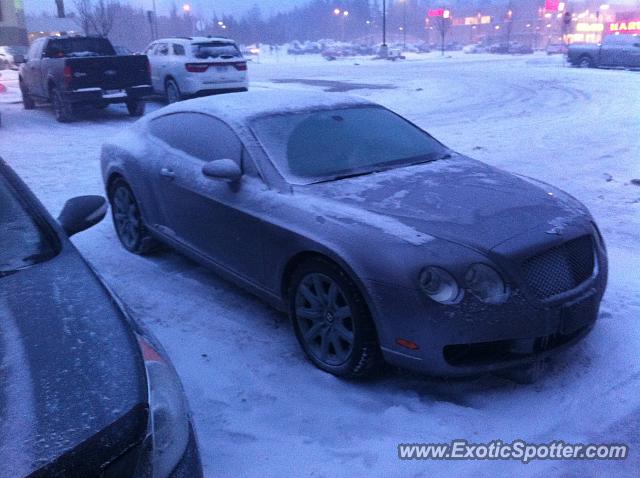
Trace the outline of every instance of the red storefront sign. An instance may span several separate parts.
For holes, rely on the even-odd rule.
[[[443,8],[440,8],[436,9],[432,9],[428,10],[428,16],[431,17],[440,17],[444,16],[444,13],[445,9]]]
[[[558,12],[559,8],[559,1],[561,0],[545,0],[545,10],[549,12],[554,11]]]

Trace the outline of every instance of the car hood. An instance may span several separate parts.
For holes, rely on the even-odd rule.
[[[579,202],[567,194],[546,184],[521,176],[517,176],[460,155],[455,154],[450,158],[372,174],[300,187],[300,192],[314,197],[312,204],[318,205],[317,199],[321,198],[327,215],[348,217],[349,222],[356,221],[370,225],[398,238],[418,244],[437,237],[483,250],[488,250],[511,238],[536,228],[548,227],[548,234],[558,234],[565,226],[590,219],[589,213]]]
[[[55,258],[0,278],[0,463],[11,464],[11,476],[25,476],[35,471],[37,475],[66,475],[71,468],[74,476],[94,476],[101,465],[111,461],[145,436],[147,424],[147,398],[145,370],[131,326],[93,273],[68,243]]]

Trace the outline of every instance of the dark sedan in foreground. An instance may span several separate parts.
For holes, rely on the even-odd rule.
[[[58,220],[53,220],[17,176],[0,159],[0,476],[61,477],[197,477],[202,475],[196,440],[181,383],[163,349],[151,335],[124,313],[107,289],[79,254],[67,237],[100,222],[107,210],[107,202],[100,196],[79,197],[68,201]]]
[[[148,253],[161,241],[172,246],[245,287],[290,314],[296,336],[309,359],[320,368],[340,376],[359,376],[375,370],[384,358],[390,363],[434,374],[460,375],[508,368],[534,362],[580,339],[594,326],[608,273],[604,242],[588,211],[576,199],[544,183],[502,171],[451,151],[420,128],[382,106],[349,96],[293,91],[263,91],[192,100],[161,109],[137,122],[130,130],[102,147],[102,170],[118,236],[129,252]]]

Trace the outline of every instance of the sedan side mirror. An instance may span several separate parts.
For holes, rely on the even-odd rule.
[[[101,196],[95,196],[83,196],[72,198],[66,202],[58,218],[59,222],[68,236],[71,236],[77,233],[85,230],[100,222],[105,217],[107,210],[107,201]]]
[[[229,182],[235,182],[239,180],[242,175],[242,172],[238,164],[234,161],[230,159],[220,159],[218,160],[210,161],[203,166],[202,171],[204,175],[211,178],[223,180]]]
[[[23,54],[17,54],[13,56],[13,61],[15,65],[26,63],[26,60]]]

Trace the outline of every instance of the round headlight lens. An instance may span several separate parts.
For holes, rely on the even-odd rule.
[[[420,276],[420,286],[424,293],[434,300],[444,304],[449,304],[457,302],[460,298],[461,292],[460,288],[454,277],[449,273],[443,269],[437,267],[429,266],[422,270]]]
[[[505,302],[508,298],[510,293],[509,289],[498,272],[486,264],[476,263],[469,267],[465,275],[466,288],[475,296],[483,302],[491,304],[500,304]]]

